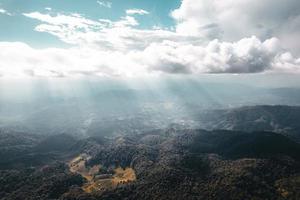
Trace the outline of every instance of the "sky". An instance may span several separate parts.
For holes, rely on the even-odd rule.
[[[300,0],[162,0],[71,0],[0,0],[0,78],[43,77],[47,78],[84,77],[119,77],[123,78],[153,76],[175,75],[234,74],[300,74]]]

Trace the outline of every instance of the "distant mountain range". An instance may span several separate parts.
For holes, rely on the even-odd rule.
[[[300,117],[300,107],[294,106],[248,106],[234,109],[212,110],[205,112],[199,114],[199,119],[202,128],[213,130],[217,129],[234,130],[244,131],[248,132],[259,131],[271,131],[283,134],[300,141],[300,125],[299,121]]]
[[[111,89],[107,89],[92,87],[85,90],[79,89],[73,92],[67,91],[60,95],[51,95],[43,91],[37,91],[33,90],[31,99],[12,93],[16,96],[2,95],[0,99],[0,128],[40,134],[47,134],[70,133],[83,136],[90,136],[105,132],[109,135],[116,133],[124,132],[129,133],[133,130],[142,131],[159,128],[166,128],[170,124],[175,123],[192,128],[206,128],[206,124],[211,124],[211,121],[200,118],[205,121],[201,124],[198,115],[202,113],[206,114],[205,110],[229,110],[249,106],[249,109],[257,105],[265,105],[300,106],[300,90],[297,88],[263,88],[246,86],[246,85],[211,83],[199,83],[191,81],[180,83],[169,83],[160,88],[147,89],[135,89],[123,87]],[[248,112],[246,107],[241,113],[242,112]],[[199,124],[204,127],[198,127]]]

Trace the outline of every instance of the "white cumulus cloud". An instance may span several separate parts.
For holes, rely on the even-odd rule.
[[[185,44],[174,41],[154,42],[144,49],[139,50],[135,49],[128,51],[105,50],[88,47],[74,47],[65,49],[51,48],[39,50],[33,48],[23,43],[11,43],[0,42],[0,74],[8,76],[67,77],[68,76],[116,76],[127,77],[162,74],[166,73],[171,74],[185,73],[190,74],[213,73],[246,73],[269,72],[287,72],[300,73],[300,59],[294,58],[290,53],[283,50],[280,46],[278,39],[272,38],[262,42],[257,37],[251,37],[232,43],[222,42],[215,40],[204,46],[197,45]]]
[[[195,35],[204,37],[209,40],[216,39],[221,39],[225,41],[236,41],[246,37],[250,37],[254,35],[263,40],[272,37],[277,37],[282,41],[282,45],[286,48],[288,48],[297,53],[300,53],[300,43],[297,38],[300,33],[299,19],[300,19],[300,0],[225,0],[182,0],[180,7],[171,12],[171,16],[175,19],[177,23],[176,28],[178,33],[189,35]]]

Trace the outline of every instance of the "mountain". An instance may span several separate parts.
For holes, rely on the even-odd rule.
[[[249,132],[258,131],[270,131],[274,132],[281,133],[299,141],[300,141],[300,125],[299,121],[300,117],[300,107],[296,106],[270,106],[265,105],[261,106],[250,106],[231,109],[214,110],[210,110],[202,113],[198,115],[198,119],[201,124],[201,128],[213,130],[217,129],[236,130]]]
[[[67,158],[75,152],[71,147],[77,143],[77,139],[70,135],[64,134],[55,135],[51,136],[43,136],[34,134],[30,134],[23,132],[8,132],[2,130],[0,133],[0,142],[1,140],[0,154],[1,158],[0,163],[0,169],[14,169],[41,166],[51,163],[55,162],[58,160],[63,160]]]
[[[117,163],[124,167],[133,167],[137,176],[137,180],[131,184],[102,192],[93,192],[97,197],[105,199],[229,199],[282,199],[286,193],[290,200],[299,196],[299,192],[287,187],[288,184],[299,185],[299,165],[300,145],[287,137],[279,134],[267,132],[259,132],[251,133],[235,131],[178,130],[170,129],[154,131],[145,134],[118,139],[99,152],[88,164],[92,166],[100,163],[107,167],[113,166]],[[287,177],[293,177],[293,182],[280,184],[288,180]],[[68,199],[68,193],[64,197]]]
[[[207,124],[211,124],[211,127],[218,126],[211,121],[203,121],[202,127],[196,127],[199,123],[198,115],[206,110],[218,109],[224,111],[230,108],[236,108],[244,106],[253,106],[262,104],[271,105],[300,105],[299,89],[295,88],[267,88],[257,87],[241,84],[228,83],[206,82],[195,80],[187,81],[169,81],[144,88],[140,86],[131,87],[127,85],[121,85],[111,88],[102,83],[98,85],[85,85],[81,87],[77,87],[76,91],[72,92],[60,87],[61,91],[46,92],[46,88],[35,87],[31,90],[32,98],[26,98],[20,93],[8,91],[3,93],[0,99],[0,128],[5,128],[13,131],[28,132],[38,134],[53,135],[67,133],[83,137],[99,135],[100,134],[109,136],[116,133],[124,132],[129,133],[133,130],[142,132],[146,130],[165,128],[172,123],[179,123],[191,128],[205,128]],[[228,122],[227,126],[232,125]]]
[[[19,145],[24,146],[24,142],[29,143],[25,151],[20,151],[15,155],[11,154],[10,158],[4,157],[0,164],[0,200],[25,199],[58,199],[62,200],[119,199],[210,199],[297,199],[300,194],[297,188],[300,184],[300,144],[284,135],[271,132],[249,132],[221,130],[209,131],[198,129],[181,129],[177,128],[159,129],[136,134],[128,134],[116,136],[110,138],[102,137],[76,138],[65,134],[40,138],[24,134],[15,134],[10,145],[6,145],[7,149],[14,148]],[[18,159],[22,157],[27,159],[30,154],[32,160],[41,159],[41,163],[26,161]],[[43,157],[35,156],[42,152]]]
[[[300,145],[287,137],[280,134],[269,132],[254,132],[248,133],[236,131],[223,131],[218,131],[209,132],[205,131],[201,131],[194,139],[193,142],[190,146],[190,151],[197,154],[202,153],[215,153],[229,159],[248,158],[259,158],[270,157],[278,155],[285,155],[293,158],[296,160],[300,160]]]

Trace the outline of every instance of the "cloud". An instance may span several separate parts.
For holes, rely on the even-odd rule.
[[[169,73],[190,73],[194,74],[209,73],[247,73],[270,72],[300,72],[299,63],[300,60],[293,57],[290,53],[285,51],[280,47],[279,40],[275,38],[268,39],[263,42],[254,36],[249,38],[245,38],[233,43],[223,42],[216,40],[209,42],[206,46],[192,45],[185,45],[175,42],[166,42],[159,44],[153,44],[147,48],[144,52],[146,56],[142,59],[148,60],[148,69],[155,71],[159,71]]]
[[[136,49],[143,49],[153,42],[161,42],[167,39],[179,39],[183,41],[188,39],[197,41],[195,40],[197,39],[178,36],[173,32],[159,29],[151,30],[135,29],[134,27],[139,25],[138,21],[132,16],[126,16],[122,17],[117,21],[113,21],[105,19],[93,20],[88,19],[81,15],[75,13],[68,15],[60,13],[55,15],[45,14],[38,12],[34,12],[30,13],[25,13],[22,15],[33,19],[38,20],[42,23],[35,27],[36,31],[49,33],[57,37],[64,42],[82,46],[89,46],[97,49],[125,51]]]
[[[104,1],[100,1],[98,0],[97,3],[98,4],[102,7],[111,8],[112,7],[112,3],[110,2]]]
[[[7,16],[12,16],[12,14],[6,10],[1,8],[0,9],[0,14],[9,15]]]
[[[61,14],[59,13],[55,15],[45,14],[38,12],[33,12],[31,13],[24,13],[23,15],[27,17],[41,21],[43,24],[38,25],[35,29],[36,31],[49,33],[57,37],[66,43],[75,44],[85,39],[87,34],[82,33],[91,33],[92,31],[96,31],[110,25],[111,22],[109,20],[103,21],[95,21],[85,18],[81,14],[73,13],[69,15]]]
[[[282,41],[282,45],[296,53],[300,53],[300,44],[296,38],[300,31],[299,21],[300,15],[300,1],[296,0],[288,0],[284,1],[280,0],[276,1],[270,0],[211,0],[182,0],[180,7],[171,12],[171,16],[175,19],[177,24],[176,27],[177,32],[181,34],[202,36],[208,40],[216,39],[220,39],[224,41],[236,41],[246,37],[250,37],[253,35],[263,40],[272,37],[277,37]],[[292,38],[293,43],[288,39]]]
[[[35,27],[36,31],[48,33],[55,36],[64,42],[72,45],[67,48],[54,48],[36,49],[26,44],[19,42],[0,42],[0,73],[2,77],[9,76],[52,77],[87,76],[131,77],[136,76],[168,74],[190,74],[213,73],[300,73],[300,58],[295,56],[283,46],[281,38],[269,37],[263,39],[257,35],[231,40],[224,40],[223,27],[218,21],[198,19],[204,23],[200,23],[196,20],[199,10],[215,9],[209,6],[185,7],[190,13],[184,12],[183,5],[171,14],[177,21],[177,31],[157,28],[149,29],[141,29],[137,20],[134,16],[129,14],[116,21],[105,19],[92,20],[78,13],[43,13],[39,12],[23,13],[24,16],[41,22]],[[291,21],[285,26],[291,29],[296,27],[297,22]],[[183,25],[191,29],[187,32],[178,29]],[[195,27],[190,25],[196,23]],[[211,39],[216,37],[220,39]]]
[[[126,54],[117,51],[111,52],[86,48],[74,47],[65,49],[57,48],[35,49],[23,43],[15,42],[17,43],[7,42],[0,42],[0,49],[4,51],[0,51],[0,74],[10,77],[30,76],[39,77],[53,77],[86,76],[86,75],[93,76],[118,76],[127,77],[139,75],[147,72],[143,72],[144,68],[139,68],[131,57],[130,53]]]
[[[140,15],[144,15],[151,14],[147,11],[142,9],[129,9],[127,10],[126,11],[127,16],[128,15],[132,15],[136,14]]]
[[[284,51],[280,46],[278,39],[272,38],[262,42],[257,37],[250,37],[233,43],[221,42],[217,40],[212,41],[206,46],[184,44],[173,41],[167,41],[151,44],[143,50],[119,51],[110,51],[85,47],[75,47],[64,49],[55,48],[41,49],[35,49],[23,43],[10,43],[0,42],[0,75],[8,76],[60,77],[83,76],[133,77],[149,75],[170,74],[191,74],[214,73],[243,73],[274,72],[287,72],[300,73],[300,59],[294,58],[291,53]]]

